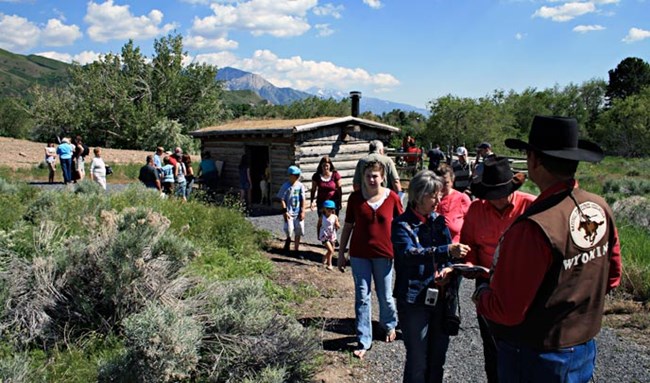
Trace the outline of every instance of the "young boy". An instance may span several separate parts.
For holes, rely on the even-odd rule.
[[[276,197],[280,200],[284,211],[283,215],[284,221],[284,231],[286,235],[284,250],[287,253],[290,249],[291,237],[295,235],[294,240],[294,251],[299,255],[299,249],[300,239],[304,232],[305,204],[305,187],[299,180],[302,171],[296,166],[291,165],[288,169],[288,175],[289,181],[285,182],[280,189]]]

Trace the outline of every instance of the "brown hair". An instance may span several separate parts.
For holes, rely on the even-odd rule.
[[[317,168],[317,171],[316,171],[318,174],[322,174],[323,166],[326,162],[327,163],[330,165],[330,171],[332,172],[336,171],[336,170],[333,163],[332,163],[331,159],[328,155],[324,155],[321,159]]]
[[[191,156],[188,154],[183,154],[182,157],[182,162],[186,165],[191,165]]]
[[[438,168],[434,170],[434,172],[437,176],[442,177],[443,177],[448,174],[452,180],[455,178],[455,175],[452,167],[449,165],[445,163],[441,163],[438,167]]]
[[[385,174],[385,169],[383,164],[381,162],[377,161],[368,161],[364,166],[363,173],[365,174],[366,170],[370,169],[372,171],[379,171],[381,174],[383,178]]]

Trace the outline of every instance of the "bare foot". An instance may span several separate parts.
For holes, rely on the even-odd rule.
[[[395,341],[396,337],[396,333],[395,329],[390,329],[392,330],[388,330],[386,334],[386,340],[384,340],[388,343]]]
[[[363,359],[365,355],[367,350],[363,349],[353,350],[353,355],[357,358],[361,360],[363,360]]]

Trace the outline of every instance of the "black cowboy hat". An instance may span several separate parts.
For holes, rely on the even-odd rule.
[[[528,143],[518,139],[509,138],[505,140],[505,144],[508,148],[515,149],[535,150],[551,157],[577,161],[598,162],[604,158],[603,150],[596,144],[589,141],[578,139],[578,127],[576,119],[572,118],[552,116],[535,116],[529,134]]]
[[[500,199],[509,195],[518,189],[524,182],[526,178],[523,173],[513,174],[508,159],[504,157],[495,157],[487,159],[484,163],[482,175],[480,179],[471,184],[471,190],[474,196],[481,199],[490,200]]]

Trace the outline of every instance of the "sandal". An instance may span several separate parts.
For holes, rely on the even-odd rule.
[[[395,341],[397,335],[395,329],[391,329],[386,332],[386,337],[385,342],[390,343],[394,341]]]

